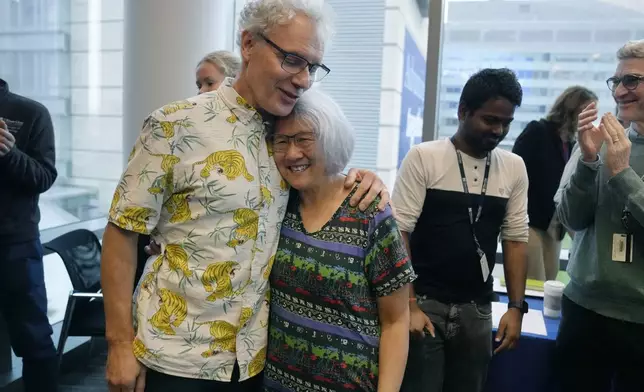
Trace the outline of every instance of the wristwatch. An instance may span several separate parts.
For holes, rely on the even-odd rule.
[[[523,301],[517,302],[509,302],[508,305],[508,310],[512,308],[516,308],[520,310],[522,314],[524,314],[528,313],[528,309],[529,309],[528,303],[524,300]]]

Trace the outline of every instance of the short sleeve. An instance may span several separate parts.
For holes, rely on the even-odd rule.
[[[413,232],[418,219],[422,212],[427,190],[427,180],[425,174],[425,167],[419,146],[413,146],[406,155],[398,172],[397,177],[393,191],[392,202],[397,211],[396,218],[401,230],[409,233]]]
[[[384,211],[376,213],[370,223],[370,234],[365,263],[367,278],[370,283],[372,291],[377,297],[383,297],[391,294],[405,285],[414,281],[416,277],[399,229],[390,207],[388,206]]]
[[[125,170],[115,191],[109,213],[109,222],[123,229],[141,234],[148,234],[155,228],[158,223],[163,203],[173,193],[174,183],[174,167],[181,159],[172,153],[172,135],[163,128],[164,122],[162,113],[156,112],[146,119],[139,137],[132,150]]]
[[[528,243],[529,230],[527,206],[528,202],[528,184],[529,184],[527,172],[523,159],[516,158],[515,163],[515,172],[516,180],[507,204],[505,217],[501,229],[501,236],[502,240],[506,241],[523,242]]]

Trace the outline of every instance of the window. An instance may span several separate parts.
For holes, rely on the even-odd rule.
[[[528,105],[523,105],[518,109],[522,113],[526,113],[545,114],[546,112],[546,106],[544,105],[526,104]]]
[[[549,89],[545,88],[524,87],[523,90],[524,97],[531,96],[547,96],[548,94],[548,90]]]
[[[53,187],[41,197],[41,230],[106,216],[116,184],[122,172],[123,151],[131,147],[122,145],[124,0],[104,1],[82,0],[0,0],[0,74],[10,85],[12,91],[43,103],[53,115],[56,137],[58,179]],[[336,16],[336,35],[324,61],[334,71],[323,82],[321,87],[334,97],[343,108],[356,130],[357,142],[351,166],[376,170],[392,188],[400,158],[404,156],[410,145],[421,141],[424,104],[427,42],[427,15],[413,2],[385,8],[380,1],[364,0],[328,0]],[[359,99],[345,93],[347,85],[359,93]],[[236,0],[237,13],[246,1]],[[456,95],[461,92],[457,84],[453,90]]]
[[[375,170],[391,189],[394,185],[397,168],[411,146],[422,141],[425,90],[426,62],[428,28],[427,17],[414,1],[397,2],[384,8],[384,1],[362,0],[326,0],[335,13],[335,37],[323,60],[333,71],[321,83],[321,87],[339,103],[355,129],[356,143],[353,156],[348,167],[360,167]],[[353,93],[347,93],[348,85]]]
[[[615,56],[617,49],[629,39],[644,38],[644,14],[635,12],[622,2],[593,0],[548,1],[524,0],[517,6],[518,1],[469,1],[445,0],[444,41],[442,49],[440,100],[437,123],[438,137],[450,136],[456,129],[453,123],[454,110],[449,106],[450,102],[458,101],[462,86],[473,72],[486,67],[507,67],[515,71],[523,87],[524,99],[502,148],[511,149],[515,139],[530,121],[542,118],[558,96],[569,86],[582,85],[591,89],[600,97],[599,112],[614,111],[615,105],[604,81],[613,74],[617,62]],[[613,18],[606,18],[607,14],[617,16]],[[569,246],[568,240],[563,244]]]
[[[120,92],[121,80],[117,77],[113,84],[106,83],[110,75],[121,75],[122,43],[118,38],[122,29],[122,5],[118,1],[110,2],[110,10],[121,10],[121,15],[113,16],[108,26],[105,13],[94,9],[99,2],[51,0],[27,0],[19,1],[1,0],[0,5],[0,74],[9,84],[11,91],[33,99],[45,105],[51,114],[55,129],[58,178],[53,187],[41,197],[41,230],[104,216],[116,181],[115,172],[120,170],[121,155],[120,140],[108,134],[101,137],[99,129],[106,129],[107,124],[113,136],[120,134]],[[83,110],[88,97],[90,85],[94,87],[98,99],[94,104],[112,112],[106,113]],[[95,69],[109,69],[110,73],[97,73]],[[105,52],[105,44],[111,44],[109,53]]]

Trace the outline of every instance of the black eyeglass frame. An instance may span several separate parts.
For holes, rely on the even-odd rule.
[[[632,74],[628,74],[620,76],[614,76],[607,79],[606,83],[609,89],[614,92],[620,84],[629,91],[635,90],[644,79],[644,75]]]
[[[298,74],[307,68],[309,73],[312,77],[312,82],[318,82],[325,78],[331,71],[326,65],[317,63],[311,63],[306,59],[296,54],[288,52],[262,34],[258,34],[262,39],[280,53],[283,57],[281,65],[282,69],[294,75]],[[301,69],[294,71],[290,69],[287,69],[288,65],[285,68],[285,64],[289,58],[294,58],[306,64]],[[319,70],[325,71],[320,77],[319,75]]]

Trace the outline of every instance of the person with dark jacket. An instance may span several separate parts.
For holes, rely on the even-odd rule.
[[[512,151],[522,157],[526,166],[529,180],[528,199],[528,212],[530,229],[528,247],[528,279],[545,280],[555,280],[559,270],[561,242],[565,235],[563,227],[555,217],[555,207],[554,196],[557,191],[565,166],[568,161],[576,139],[577,117],[584,107],[599,99],[592,91],[580,86],[571,86],[558,97],[546,118],[530,122],[516,140]]]
[[[47,109],[39,103],[11,92],[6,82],[0,78],[0,311],[6,320],[13,352],[23,359],[23,383],[25,392],[40,391],[56,391],[58,367],[55,348],[51,337],[52,329],[47,316],[47,298],[44,278],[43,251],[39,236],[40,211],[38,207],[39,195],[49,189],[56,179],[54,133],[51,118]]]

